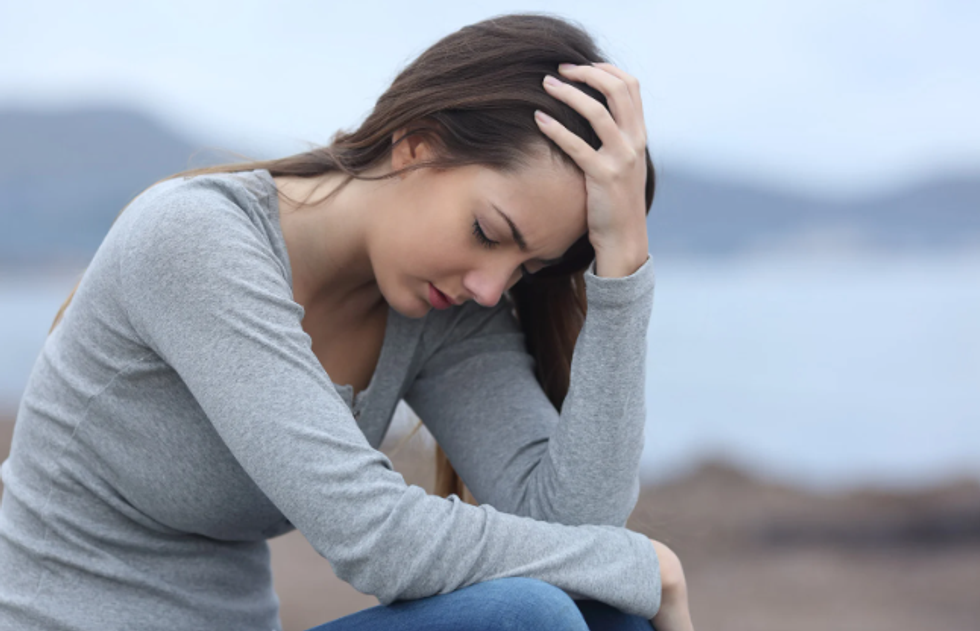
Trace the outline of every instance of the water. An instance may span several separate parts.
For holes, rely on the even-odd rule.
[[[769,257],[722,263],[658,259],[654,309],[648,337],[647,401],[648,417],[643,465],[646,479],[662,479],[682,472],[707,456],[722,456],[757,472],[819,489],[864,484],[891,487],[921,486],[957,475],[980,477],[980,269],[980,253],[970,255],[828,259]],[[67,276],[35,278],[0,277],[0,408],[10,409],[19,397],[54,315],[77,279]]]
[[[656,478],[676,473],[707,454],[717,453],[756,471],[813,487],[837,487],[860,483],[882,486],[918,486],[956,475],[980,476],[980,256],[965,256],[823,260],[758,259],[727,265],[667,263],[660,266],[649,335],[647,386],[648,421],[644,460],[646,476]]]
[[[78,273],[49,274],[30,276],[7,273],[0,273],[0,412],[14,410],[27,381],[32,367],[42,347],[55,315],[63,302],[67,298],[78,279]]]

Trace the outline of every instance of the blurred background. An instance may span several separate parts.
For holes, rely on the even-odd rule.
[[[457,2],[370,3],[172,1],[163,2],[41,2],[0,4],[0,460],[6,456],[19,398],[54,317],[122,206],[156,179],[189,167],[234,159],[225,150],[256,158],[280,157],[328,142],[334,131],[356,127],[399,71],[437,39],[463,26],[502,13],[537,10],[569,19],[589,30],[613,63],[639,78],[659,187],[648,224],[658,280],[649,332],[644,494],[628,526],[674,545],[689,575],[693,619],[698,629],[980,629],[980,110],[980,4],[964,0],[741,2]],[[272,542],[285,629],[303,629],[378,602],[333,579],[328,565],[295,532]],[[393,448],[415,421],[404,406],[383,448],[410,482],[431,488],[431,439],[423,432],[395,452]]]

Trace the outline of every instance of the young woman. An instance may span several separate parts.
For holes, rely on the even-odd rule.
[[[463,28],[436,43],[401,73],[357,131],[337,134],[330,146],[283,159],[198,170],[159,182],[137,197],[119,216],[54,324],[20,404],[10,457],[1,468],[5,488],[0,515],[0,627],[25,630],[164,629],[278,630],[278,600],[272,587],[267,540],[297,527],[343,579],[382,604],[318,627],[323,630],[546,629],[691,629],[684,575],[677,555],[661,543],[623,527],[639,494],[638,466],[643,443],[645,338],[654,284],[645,224],[655,188],[637,80],[603,60],[588,34],[558,18],[525,14],[498,17]],[[378,448],[401,398],[418,413],[440,445],[442,496],[408,485]]]

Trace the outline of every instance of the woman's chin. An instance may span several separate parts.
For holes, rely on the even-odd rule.
[[[413,294],[405,300],[389,301],[389,306],[401,315],[413,319],[418,319],[426,316],[433,308],[431,304],[424,298]]]
[[[399,309],[395,309],[399,313],[404,316],[413,319],[419,319],[424,317],[432,310],[432,306],[424,305],[424,306],[418,307],[410,311],[404,311]]]

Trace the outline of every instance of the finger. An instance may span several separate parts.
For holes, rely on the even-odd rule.
[[[613,118],[612,114],[597,100],[576,87],[558,80],[558,84],[553,86],[546,81],[544,82],[545,90],[552,96],[566,103],[588,120],[608,151],[618,151],[624,148],[632,149],[619,126]]]
[[[594,66],[619,77],[628,87],[634,107],[635,113],[636,128],[631,129],[631,133],[637,135],[642,142],[640,144],[645,148],[647,137],[645,119],[642,107],[642,100],[639,82],[636,78],[615,66],[606,62],[597,62]]]
[[[586,82],[606,94],[607,86],[615,86],[616,94],[607,94],[607,98],[611,103],[616,102],[620,103],[628,101],[629,107],[627,117],[617,118],[620,127],[626,135],[635,140],[631,145],[635,150],[646,146],[646,129],[641,108],[637,108],[634,102],[633,93],[629,86],[630,81],[638,84],[634,78],[610,64],[606,64],[602,67],[590,65],[577,66],[566,70],[563,74],[576,80]],[[628,78],[629,82],[607,68],[614,69]],[[627,108],[620,106],[625,113]]]
[[[588,65],[572,65],[560,64],[559,71],[564,78],[588,84],[605,95],[610,110],[619,127],[623,129],[629,133],[635,131],[634,119],[636,114],[632,96],[626,83],[616,75],[594,66]]]
[[[552,140],[582,168],[583,172],[589,175],[594,175],[598,158],[598,152],[580,137],[569,130],[563,125],[552,117],[546,115],[546,119],[542,119],[536,110],[535,120],[544,134]]]
[[[592,65],[594,66],[615,75],[626,83],[636,110],[642,111],[642,100],[639,82],[636,78],[610,63],[606,62],[597,62]]]

